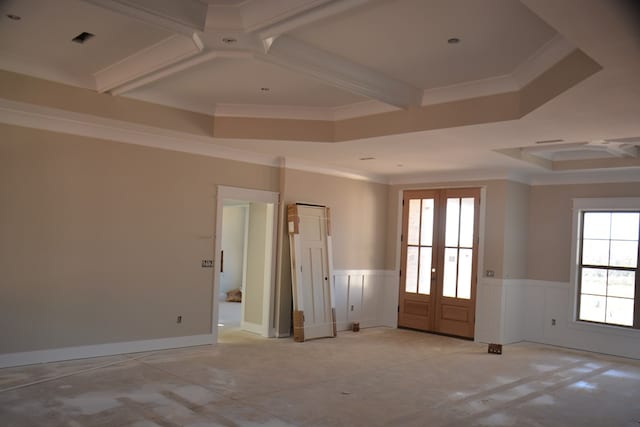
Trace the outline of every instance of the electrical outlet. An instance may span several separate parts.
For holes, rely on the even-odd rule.
[[[495,272],[492,270],[486,270],[486,277],[493,277],[495,276]]]
[[[556,319],[554,318],[555,319],[551,319],[551,324],[552,326],[556,326]]]
[[[201,264],[202,268],[213,268],[213,260],[202,260]]]
[[[181,322],[182,324],[182,316],[180,315],[178,316],[177,317],[176,323],[180,324]]]

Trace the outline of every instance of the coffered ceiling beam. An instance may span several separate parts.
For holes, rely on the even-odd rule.
[[[275,14],[273,9],[268,9],[261,14],[256,13],[258,4],[263,9],[265,9],[265,3],[256,2],[250,3],[246,6],[253,6],[256,10],[251,10],[247,7],[244,13],[246,25],[245,29],[256,34],[263,40],[277,37],[281,35],[292,31],[298,28],[329,17],[343,13],[355,7],[368,3],[371,0],[319,0],[302,2],[299,0],[280,1],[283,11]]]
[[[267,54],[257,54],[256,58],[306,75],[338,88],[401,108],[406,108],[420,105],[422,97],[422,90],[413,87],[401,81],[395,80],[373,70],[294,39],[288,36],[280,36],[275,41]]]
[[[180,34],[176,34],[167,38],[156,44],[137,52],[110,66],[95,73],[96,88],[98,92],[112,91],[116,88],[124,86],[136,80],[192,57],[203,51],[204,47],[198,36],[194,32],[190,38]]]
[[[84,1],[109,10],[138,19],[149,24],[191,37],[194,31],[204,31],[207,17],[207,5],[197,0],[84,0]]]
[[[150,73],[144,76],[121,85],[109,92],[113,95],[121,95],[125,93],[170,76],[179,72],[193,67],[206,62],[221,58],[246,59],[253,57],[252,52],[242,51],[235,51],[226,50],[222,51],[209,51],[159,70]]]

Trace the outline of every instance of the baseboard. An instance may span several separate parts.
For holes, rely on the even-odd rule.
[[[0,368],[70,360],[142,352],[203,345],[210,345],[215,343],[215,335],[205,334],[207,335],[198,335],[157,339],[101,344],[22,352],[0,354]]]
[[[264,328],[262,325],[250,322],[242,321],[241,322],[241,329],[249,332],[257,334],[263,336],[264,332]]]

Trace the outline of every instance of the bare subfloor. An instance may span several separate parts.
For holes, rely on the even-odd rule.
[[[338,338],[296,343],[288,339],[262,339],[240,331],[224,331],[218,345],[83,360],[0,370],[0,426],[128,426],[143,427],[192,426],[304,426],[442,426],[492,425],[507,426],[640,426],[640,362],[528,343],[505,346],[503,356],[487,354],[485,345],[412,331],[377,328],[354,333],[344,331]]]

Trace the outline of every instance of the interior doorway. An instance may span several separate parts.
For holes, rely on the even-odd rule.
[[[275,335],[274,305],[278,194],[273,192],[218,186],[215,242],[214,285],[212,331],[217,335],[219,328],[236,328],[258,334],[264,337],[271,337]],[[226,302],[228,294],[235,297],[237,302]]]
[[[410,190],[403,192],[403,212],[401,258],[401,273],[398,316],[398,326],[470,338],[474,337],[479,234],[479,216],[480,188],[468,189]]]

